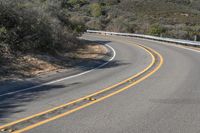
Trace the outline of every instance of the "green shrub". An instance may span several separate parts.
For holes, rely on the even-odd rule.
[[[164,28],[159,25],[155,24],[156,25],[152,25],[148,30],[148,34],[156,36],[161,36],[166,30]]]
[[[121,0],[105,0],[106,5],[111,6],[111,5],[115,5],[121,2],[119,1]]]
[[[0,35],[6,34],[7,31],[5,27],[0,27]]]
[[[4,42],[5,39],[7,35],[7,29],[4,27],[0,27],[0,42]]]
[[[36,3],[27,1],[21,1],[23,2],[16,1],[16,4],[14,1],[10,3],[6,1],[6,2],[0,0],[0,39],[0,43],[2,42],[9,45],[9,46],[13,52],[19,51],[22,52],[29,52],[27,51],[36,52],[45,52],[54,53],[58,51],[74,49],[78,46],[77,42],[76,35],[82,31],[82,25],[70,22],[64,14],[60,15],[61,10],[56,7],[57,5],[59,8],[59,3],[55,2],[56,3],[41,3],[37,1]],[[17,6],[20,5],[29,5],[28,7],[24,6]],[[66,20],[65,24],[62,22]]]
[[[199,41],[200,39],[200,26],[195,26],[193,27],[187,28],[186,30],[188,34],[188,38],[192,40],[198,39],[196,40]],[[197,38],[195,38],[196,35]]]
[[[86,4],[88,4],[88,1],[86,0],[63,0],[62,3],[62,7],[73,7],[77,6],[80,7]]]
[[[100,4],[98,3],[94,3],[90,5],[90,12],[93,17],[98,17],[102,15],[102,8]]]
[[[91,20],[88,22],[86,24],[87,27],[90,27],[90,29],[98,30],[102,29],[102,24],[100,20],[98,19],[95,19]]]
[[[68,3],[72,5],[78,5],[76,4],[83,5],[88,3],[88,1],[86,0],[68,0]]]

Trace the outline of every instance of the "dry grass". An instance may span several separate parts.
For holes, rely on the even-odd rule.
[[[84,48],[78,49],[75,55],[72,54],[74,53],[70,54],[76,58],[83,59],[95,59],[102,58],[102,56],[103,56],[107,53],[107,49],[101,45],[95,44],[91,45],[89,45]]]
[[[94,60],[103,58],[106,53],[108,52],[106,48],[102,45],[94,44],[90,44],[76,50],[76,51],[64,53],[60,54],[59,57],[51,56],[52,55],[32,54],[21,54],[14,58],[12,62],[8,62],[1,66],[0,69],[0,80],[3,81],[11,79],[19,80],[19,79],[32,77],[41,75],[46,74],[50,72],[59,72],[65,70],[67,70],[75,66],[69,64],[75,64],[84,61]]]

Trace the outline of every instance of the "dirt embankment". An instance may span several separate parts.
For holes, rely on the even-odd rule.
[[[82,48],[80,48],[75,51],[63,53],[56,56],[53,56],[45,54],[20,54],[14,57],[10,57],[10,59],[9,60],[5,60],[0,66],[0,81],[10,80],[11,79],[15,80],[32,77],[40,75],[49,73],[50,72],[57,72],[75,67],[78,63],[86,61],[97,60],[103,58],[106,53],[108,52],[106,47],[102,45],[94,44],[89,44]]]

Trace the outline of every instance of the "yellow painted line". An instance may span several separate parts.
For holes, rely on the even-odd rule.
[[[59,106],[48,110],[34,115],[21,119],[18,120],[4,125],[0,126],[0,130],[5,128],[16,124],[30,119],[40,116],[44,114],[46,114],[52,112],[56,110],[67,106],[75,103],[85,99],[101,93],[107,91],[116,87],[128,81],[129,80],[134,78],[142,74],[143,73],[145,73],[148,69],[152,67],[155,62],[155,58],[152,54],[152,53],[145,49],[145,48],[138,45],[136,45],[136,46],[141,48],[145,50],[145,51],[149,53],[152,59],[151,64],[144,69],[144,70],[129,78],[114,85],[107,88],[101,90],[89,95],[76,100]]]
[[[152,60],[151,64],[142,71],[135,75],[119,83],[92,94],[76,100],[51,109],[34,115],[27,117],[26,118],[15,121],[2,126],[0,126],[0,129],[5,129],[3,128],[9,127],[16,124],[33,118],[44,114],[49,113],[53,111],[72,104],[80,101],[84,99],[103,92],[109,90],[126,82],[131,79],[140,75],[145,72],[150,68],[152,67],[155,62],[155,58],[152,54],[151,52],[150,52],[146,49],[141,46],[138,46],[146,51],[151,55],[152,59]],[[43,121],[37,123],[20,130],[16,131],[14,132],[16,133],[20,133],[29,130],[33,128],[51,121],[62,117],[79,110],[93,104],[103,100],[109,97],[121,92],[142,81],[148,77],[152,74],[159,69],[162,64],[163,60],[162,56],[160,55],[158,55],[162,58],[160,58],[161,61],[159,67],[144,77],[130,85],[121,89],[101,98],[89,103],[72,110],[71,110],[67,112],[56,116]],[[153,51],[156,53],[157,53],[156,51],[152,50]]]
[[[79,107],[64,113],[53,117],[37,123],[32,125],[20,130],[13,132],[14,133],[20,133],[30,130],[34,128],[42,125],[49,122],[63,117],[77,111],[87,107],[91,105],[101,101],[108,98],[121,92],[126,90],[135,85],[141,82],[150,76],[154,73],[162,66],[163,62],[163,57],[157,52],[152,49],[151,50],[153,51],[158,55],[160,59],[160,63],[159,64],[156,68],[146,75],[140,79],[133,83],[123,88],[112,93],[101,98],[96,100],[96,101],[91,102]]]

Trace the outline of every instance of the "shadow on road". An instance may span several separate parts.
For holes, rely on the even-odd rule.
[[[36,100],[43,95],[44,95],[50,91],[56,89],[58,90],[64,88],[69,89],[66,87],[70,87],[78,84],[82,84],[80,82],[76,83],[72,83],[67,85],[53,85],[55,84],[47,85],[38,88],[25,91],[18,93],[13,94],[8,94],[8,93],[10,92],[22,90],[30,87],[39,85],[46,82],[52,81],[56,79],[61,78],[68,76],[70,76],[64,73],[57,73],[57,76],[54,75],[50,76],[49,75],[50,79],[48,78],[44,80],[38,77],[39,78],[31,78],[30,80],[26,78],[25,79],[17,80],[11,80],[3,82],[0,82],[0,115],[1,123],[4,123],[3,119],[9,118],[9,116],[13,114],[22,112],[24,111],[22,108],[28,104],[32,101]],[[95,68],[100,65],[106,62],[107,62],[108,58],[106,57],[107,58],[98,59],[94,59],[90,60],[86,59],[76,64],[70,64],[70,67],[77,69],[78,69],[77,73],[80,73],[82,71],[86,71]],[[116,60],[112,61],[106,65],[97,69],[104,69],[116,67],[129,64],[130,63],[124,63],[120,61]],[[103,45],[104,45],[111,42],[107,41],[94,41]],[[112,56],[111,52],[110,55],[104,55],[107,56]],[[6,95],[2,96],[2,94],[7,94],[9,95]],[[65,66],[69,68],[69,65]],[[75,71],[72,75],[76,73]],[[54,62],[49,62],[52,63],[56,63]],[[21,108],[20,110],[19,107]]]

